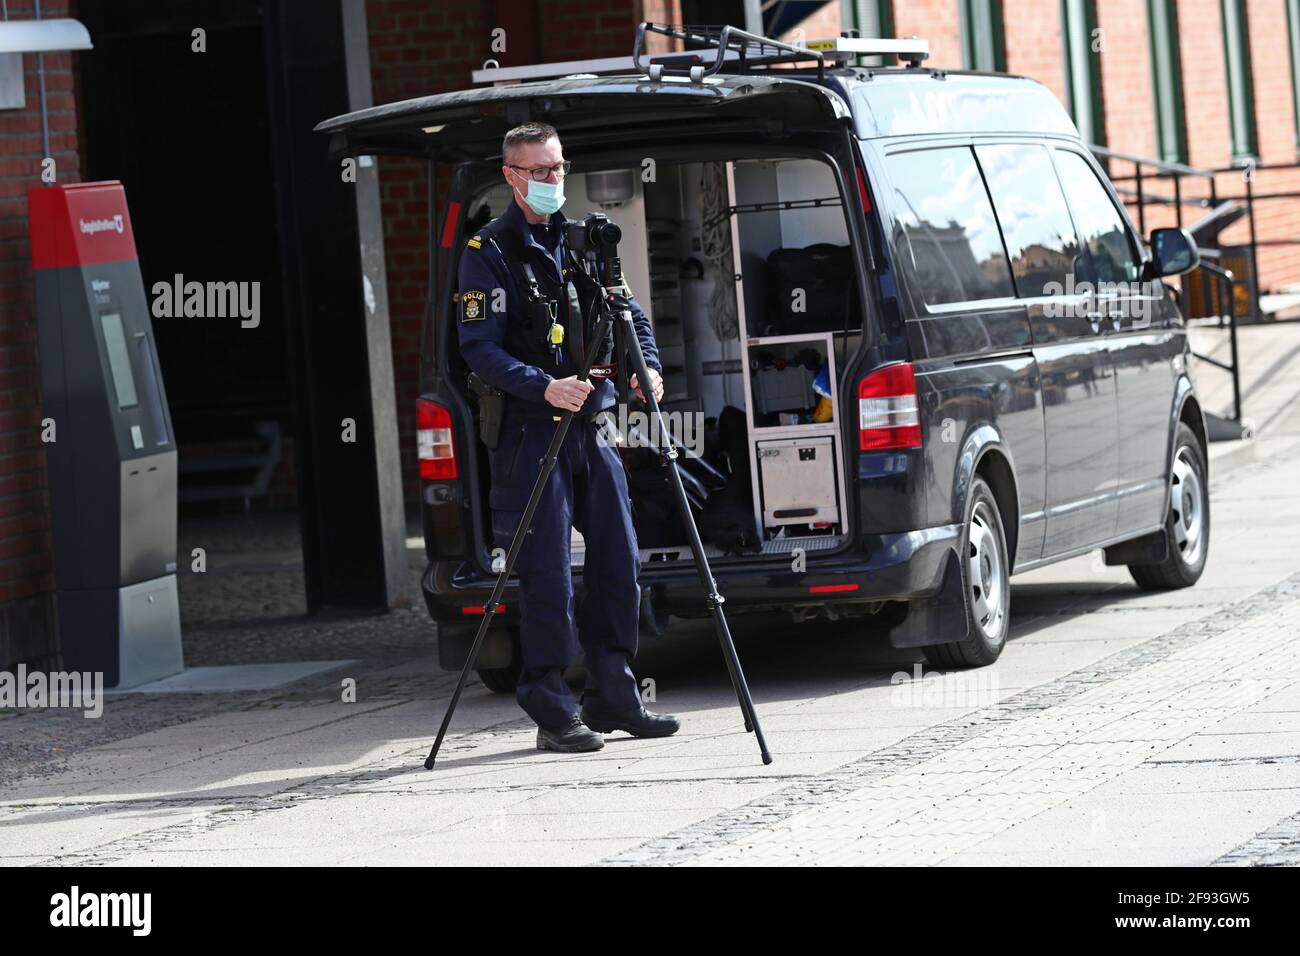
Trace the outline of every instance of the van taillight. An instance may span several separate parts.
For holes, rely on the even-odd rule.
[[[855,165],[856,180],[864,213],[870,213],[872,209],[869,192],[864,173],[861,166]]]
[[[911,363],[899,363],[876,370],[860,381],[858,388],[860,427],[860,451],[921,447],[922,441],[918,401],[913,367]]]
[[[452,435],[452,424],[449,410],[443,406],[427,399],[417,399],[417,436],[420,479],[431,480],[456,479],[457,472]]]

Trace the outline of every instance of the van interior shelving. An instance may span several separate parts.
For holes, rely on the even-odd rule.
[[[647,182],[636,167],[620,171],[582,171],[577,165],[566,181],[566,214],[573,219],[599,209],[624,230],[620,251],[626,281],[652,322],[664,372],[663,410],[684,457],[683,474],[709,558],[772,556],[833,548],[844,541],[846,479],[838,439],[839,374],[860,343],[861,321],[843,206],[831,168],[819,159],[795,157],[671,163],[661,161]],[[666,476],[652,448],[622,448],[643,562],[691,560]],[[512,197],[504,183],[482,193],[470,207],[478,224],[500,214]],[[573,531],[572,562],[583,564],[582,536]]]

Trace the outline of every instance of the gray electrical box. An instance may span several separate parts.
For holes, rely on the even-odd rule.
[[[105,182],[39,188],[29,192],[29,224],[36,295],[45,417],[53,422],[53,440],[45,443],[50,484],[59,626],[65,670],[103,672],[106,687],[130,687],[183,671],[177,587],[177,452],[122,184]]]

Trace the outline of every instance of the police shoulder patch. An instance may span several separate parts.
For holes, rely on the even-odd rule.
[[[482,320],[486,317],[485,301],[486,297],[484,291],[474,290],[462,292],[460,297],[461,307],[461,318],[463,322]]]

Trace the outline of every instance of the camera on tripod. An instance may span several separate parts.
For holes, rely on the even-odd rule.
[[[569,220],[565,222],[566,239],[571,249],[585,257],[594,252],[602,256],[611,256],[616,254],[618,244],[622,237],[621,228],[603,213],[591,212],[583,220]]]

